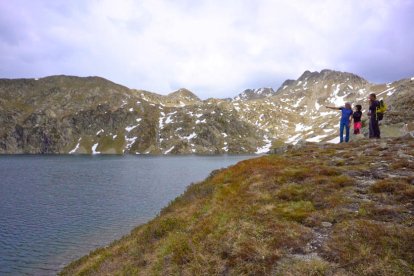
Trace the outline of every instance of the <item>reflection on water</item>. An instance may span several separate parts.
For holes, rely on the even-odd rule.
[[[146,222],[171,200],[183,192],[188,184],[204,179],[212,170],[227,166],[252,156],[201,156],[159,157],[109,156],[0,156],[0,275],[9,274],[24,274],[53,275],[67,263],[86,254],[93,249],[106,244],[128,233],[134,226]]]

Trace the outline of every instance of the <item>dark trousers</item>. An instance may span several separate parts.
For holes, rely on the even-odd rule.
[[[378,121],[375,115],[370,118],[369,125],[369,138],[380,138],[380,130]]]

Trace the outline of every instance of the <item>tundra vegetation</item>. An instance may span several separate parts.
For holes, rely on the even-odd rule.
[[[226,169],[215,171],[203,182],[190,185],[184,194],[178,197],[162,210],[157,217],[133,230],[130,234],[104,248],[100,248],[64,268],[60,275],[414,275],[414,207],[414,139],[407,137],[377,141],[360,140],[349,144],[334,145],[306,143],[290,149],[286,153],[269,155],[241,162]]]

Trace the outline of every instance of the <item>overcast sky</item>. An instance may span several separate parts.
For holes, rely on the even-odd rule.
[[[103,77],[132,88],[148,90],[164,94],[185,86],[203,98],[233,96],[246,88],[272,87],[277,88],[286,78],[297,79],[305,70],[318,71],[326,68],[356,73],[372,82],[386,82],[414,76],[414,0],[345,0],[341,1],[329,0],[298,1],[258,0],[164,0],[123,1],[99,0],[0,0],[0,78],[39,77],[60,74],[84,76],[94,75]]]

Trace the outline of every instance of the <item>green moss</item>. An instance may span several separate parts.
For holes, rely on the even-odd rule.
[[[116,275],[134,275],[139,275],[140,271],[133,263],[129,263],[131,264],[126,264],[119,273],[114,274]]]
[[[277,215],[279,215],[288,220],[292,220],[294,221],[301,222],[309,216],[315,209],[311,201],[295,201],[294,202],[290,202],[282,203],[278,204],[274,210]]]
[[[302,181],[308,178],[313,176],[315,173],[311,168],[303,167],[296,168],[288,167],[283,172],[283,177],[284,177],[291,180],[292,181]]]
[[[169,233],[183,228],[185,224],[183,220],[178,218],[172,217],[168,217],[164,218],[160,218],[156,220],[152,221],[147,225],[146,226],[142,234],[143,239],[144,241],[148,241],[157,240],[163,237]]]
[[[171,261],[178,265],[182,265],[188,262],[190,259],[191,250],[189,244],[189,240],[186,234],[181,232],[174,232],[169,235],[160,251],[162,257],[170,255],[171,257]]]
[[[302,200],[307,199],[310,192],[308,188],[306,186],[297,184],[289,184],[281,187],[279,191],[277,193],[277,197],[283,200],[294,201],[298,201]]]

